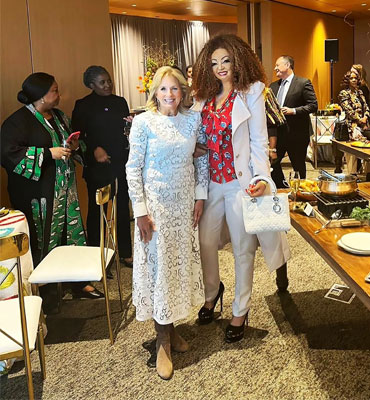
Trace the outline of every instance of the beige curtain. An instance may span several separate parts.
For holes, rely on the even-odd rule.
[[[142,36],[139,28],[133,19],[127,22],[125,17],[121,17],[115,14],[111,15],[112,26],[113,70],[115,89],[116,94],[125,98],[130,108],[135,108],[145,104],[146,100],[146,95],[139,92],[137,88],[139,84],[138,77],[143,74],[143,66],[144,58],[142,44]]]

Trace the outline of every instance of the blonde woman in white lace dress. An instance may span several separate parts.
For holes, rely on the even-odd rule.
[[[149,111],[134,117],[130,135],[130,152],[126,170],[130,197],[132,202],[135,220],[134,258],[133,275],[133,303],[136,308],[136,317],[140,322],[153,318],[157,335],[157,372],[164,379],[172,378],[173,370],[170,350],[184,352],[189,348],[188,344],[175,330],[173,323],[188,316],[193,306],[204,303],[204,292],[199,249],[197,226],[203,210],[203,200],[207,198],[208,180],[208,163],[207,155],[193,161],[193,153],[197,141],[205,141],[200,132],[200,114],[187,109],[189,95],[186,81],[179,71],[170,67],[162,67],[155,73],[147,105]]]

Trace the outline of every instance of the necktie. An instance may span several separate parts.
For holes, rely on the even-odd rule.
[[[285,85],[287,81],[286,80],[282,80],[281,85],[280,85],[277,97],[278,102],[280,106],[283,106],[283,97]]]

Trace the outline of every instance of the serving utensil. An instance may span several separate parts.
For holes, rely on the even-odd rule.
[[[341,219],[339,218],[343,215],[342,210],[338,209],[339,210],[336,210],[324,224],[318,229],[313,233],[316,234],[317,234],[323,230],[329,225],[332,220]]]
[[[352,195],[357,189],[357,184],[356,177],[351,175],[341,174],[332,175],[336,179],[333,179],[331,173],[329,178],[326,174],[323,174],[318,177],[319,187],[321,192],[327,195],[338,196],[343,196]],[[322,170],[322,172],[328,173]]]
[[[320,171],[319,169],[320,174],[336,182],[340,182],[343,180],[337,176],[331,174],[325,170],[321,169]]]

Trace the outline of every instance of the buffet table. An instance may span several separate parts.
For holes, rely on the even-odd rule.
[[[355,232],[370,232],[370,226],[338,228],[328,228],[315,235],[314,231],[318,229],[322,224],[315,218],[311,218],[301,214],[291,211],[291,224],[297,231],[321,256],[336,273],[356,295],[370,311],[370,284],[365,282],[365,277],[370,271],[370,256],[361,256],[348,253],[340,248],[336,242],[345,234]],[[359,184],[359,189],[365,193],[370,194],[370,182]]]
[[[365,160],[370,161],[370,148],[361,148],[353,147],[351,146],[351,142],[346,142],[338,141],[332,138],[332,142],[334,146],[335,145],[337,149],[343,152],[346,152],[354,155],[358,158]]]

